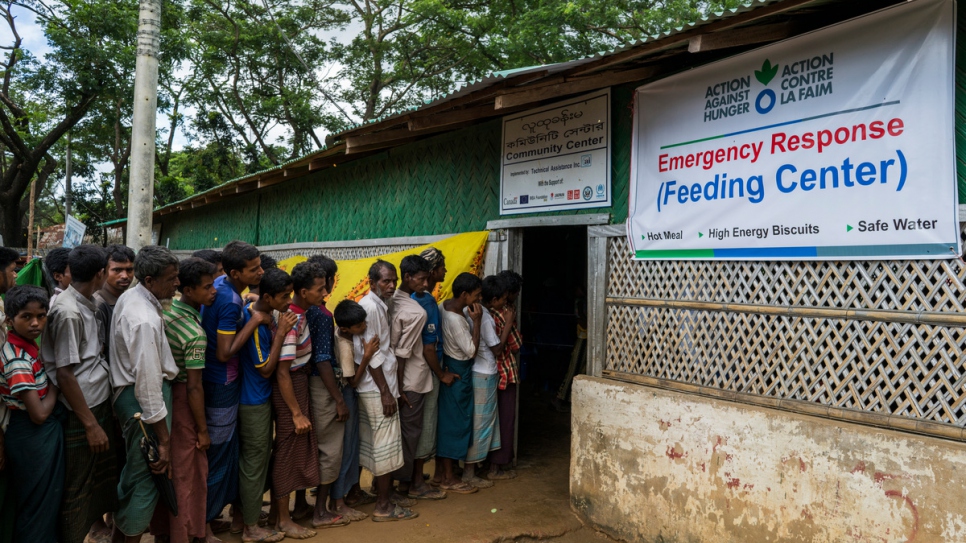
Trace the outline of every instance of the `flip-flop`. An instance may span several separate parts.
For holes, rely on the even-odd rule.
[[[346,518],[347,517],[341,515],[337,515],[329,522],[325,522],[317,524],[313,521],[312,524],[313,528],[318,529],[323,529],[344,526],[348,525],[350,523],[350,519]]]
[[[389,515],[379,515],[373,512],[372,519],[375,522],[387,522],[407,520],[416,519],[419,515],[419,513],[399,506],[397,505]]]
[[[345,500],[345,504],[350,507],[355,507],[368,504],[375,503],[377,496],[364,490],[360,490],[360,499],[357,501],[350,501],[348,498]]]
[[[242,538],[242,543],[276,543],[280,542],[284,540],[286,536],[284,532],[280,532],[273,530],[271,530],[272,533],[260,539],[255,540],[251,539],[246,539]]]
[[[470,494],[478,492],[478,488],[463,482],[452,485],[440,484],[439,488],[448,492],[452,492],[460,494]]]
[[[230,530],[232,522],[220,519],[216,519],[210,523],[212,532],[216,534],[225,532]]]
[[[357,522],[365,519],[369,516],[367,513],[350,508],[349,507],[350,512],[338,513],[343,517],[347,519],[351,522]]]
[[[494,486],[493,482],[481,478],[477,476],[470,478],[464,478],[463,482],[475,487],[480,488],[490,488]]]
[[[419,499],[430,500],[440,500],[446,498],[446,494],[444,491],[436,490],[429,488],[419,493],[409,492],[408,495],[409,498],[419,500]]]
[[[517,477],[515,470],[500,470],[495,472],[492,471],[487,474],[487,479],[492,480],[508,480],[513,479]]]
[[[415,501],[405,496],[394,491],[390,497],[390,502],[397,506],[404,507],[411,507],[415,505]]]
[[[285,537],[290,539],[301,540],[309,539],[315,537],[318,533],[314,530],[308,529],[304,529],[304,531],[299,534],[295,534],[290,532],[283,532],[279,531],[279,533],[284,533]]]

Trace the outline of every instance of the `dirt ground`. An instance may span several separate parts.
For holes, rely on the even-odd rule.
[[[307,542],[348,543],[391,541],[395,543],[438,542],[528,542],[548,540],[563,543],[607,542],[612,540],[582,525],[571,511],[569,501],[570,415],[552,410],[543,398],[525,397],[522,403],[517,478],[509,481],[497,481],[494,487],[471,495],[449,495],[446,499],[435,502],[420,501],[414,508],[420,515],[417,519],[405,522],[375,523],[368,519],[342,527],[323,530]],[[241,542],[241,537],[219,534],[227,542]],[[373,504],[359,508],[371,515]],[[145,543],[154,538],[144,537]]]

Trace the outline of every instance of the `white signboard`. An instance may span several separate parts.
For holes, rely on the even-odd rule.
[[[83,238],[86,231],[86,225],[74,217],[67,215],[63,241],[62,246],[66,248],[73,248],[83,243]]]
[[[501,214],[514,214],[588,208],[609,207],[612,201],[610,177],[610,89],[605,89],[594,93],[539,109],[503,118],[501,189]]]
[[[633,146],[628,234],[637,259],[873,259],[952,258],[960,254],[954,139],[954,3],[950,0],[922,0],[887,9],[646,85],[637,90]]]

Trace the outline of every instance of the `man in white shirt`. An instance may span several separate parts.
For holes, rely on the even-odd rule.
[[[403,466],[402,438],[396,400],[399,396],[397,369],[397,362],[391,348],[387,303],[395,292],[398,277],[394,265],[378,259],[369,269],[370,291],[359,303],[367,312],[367,328],[362,340],[367,343],[373,337],[379,337],[379,350],[373,357],[358,387],[360,424],[360,463],[373,473],[377,494],[377,499],[373,517],[373,521],[407,520],[418,517],[418,513],[392,503],[392,472]]]
[[[171,401],[171,384],[180,372],[166,340],[161,301],[172,299],[178,286],[178,260],[166,247],[146,246],[135,257],[134,272],[139,284],[120,295],[112,317],[110,351],[111,382],[114,388],[114,411],[123,428],[128,460],[121,473],[118,487],[119,507],[115,517],[114,542],[138,543],[148,527],[159,498],[151,474],[167,474],[170,478],[169,408]],[[141,431],[133,416],[141,412],[141,418],[158,440],[159,461],[148,465],[139,449]]]

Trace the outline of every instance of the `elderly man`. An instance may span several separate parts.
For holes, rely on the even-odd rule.
[[[398,280],[395,267],[389,262],[378,260],[369,269],[370,292],[360,300],[359,304],[366,310],[366,330],[362,341],[367,342],[378,336],[380,348],[373,358],[358,386],[360,429],[360,463],[373,473],[378,496],[372,519],[377,522],[414,519],[419,514],[391,502],[392,472],[402,467],[404,463],[402,440],[397,403],[399,392],[397,380],[397,362],[390,346],[390,331],[387,302],[392,299]]]
[[[121,473],[118,488],[119,507],[115,517],[114,542],[138,543],[149,524],[159,497],[151,473],[170,475],[170,439],[169,435],[171,396],[171,383],[177,378],[179,370],[166,340],[161,300],[171,300],[178,286],[179,261],[167,248],[156,246],[148,246],[141,249],[134,260],[134,273],[139,283],[119,297],[112,319],[110,353],[111,381],[114,388],[114,411],[123,428],[128,460]],[[148,465],[139,449],[140,430],[134,417],[135,413],[141,413],[141,418],[158,440],[159,458],[157,462]]]

